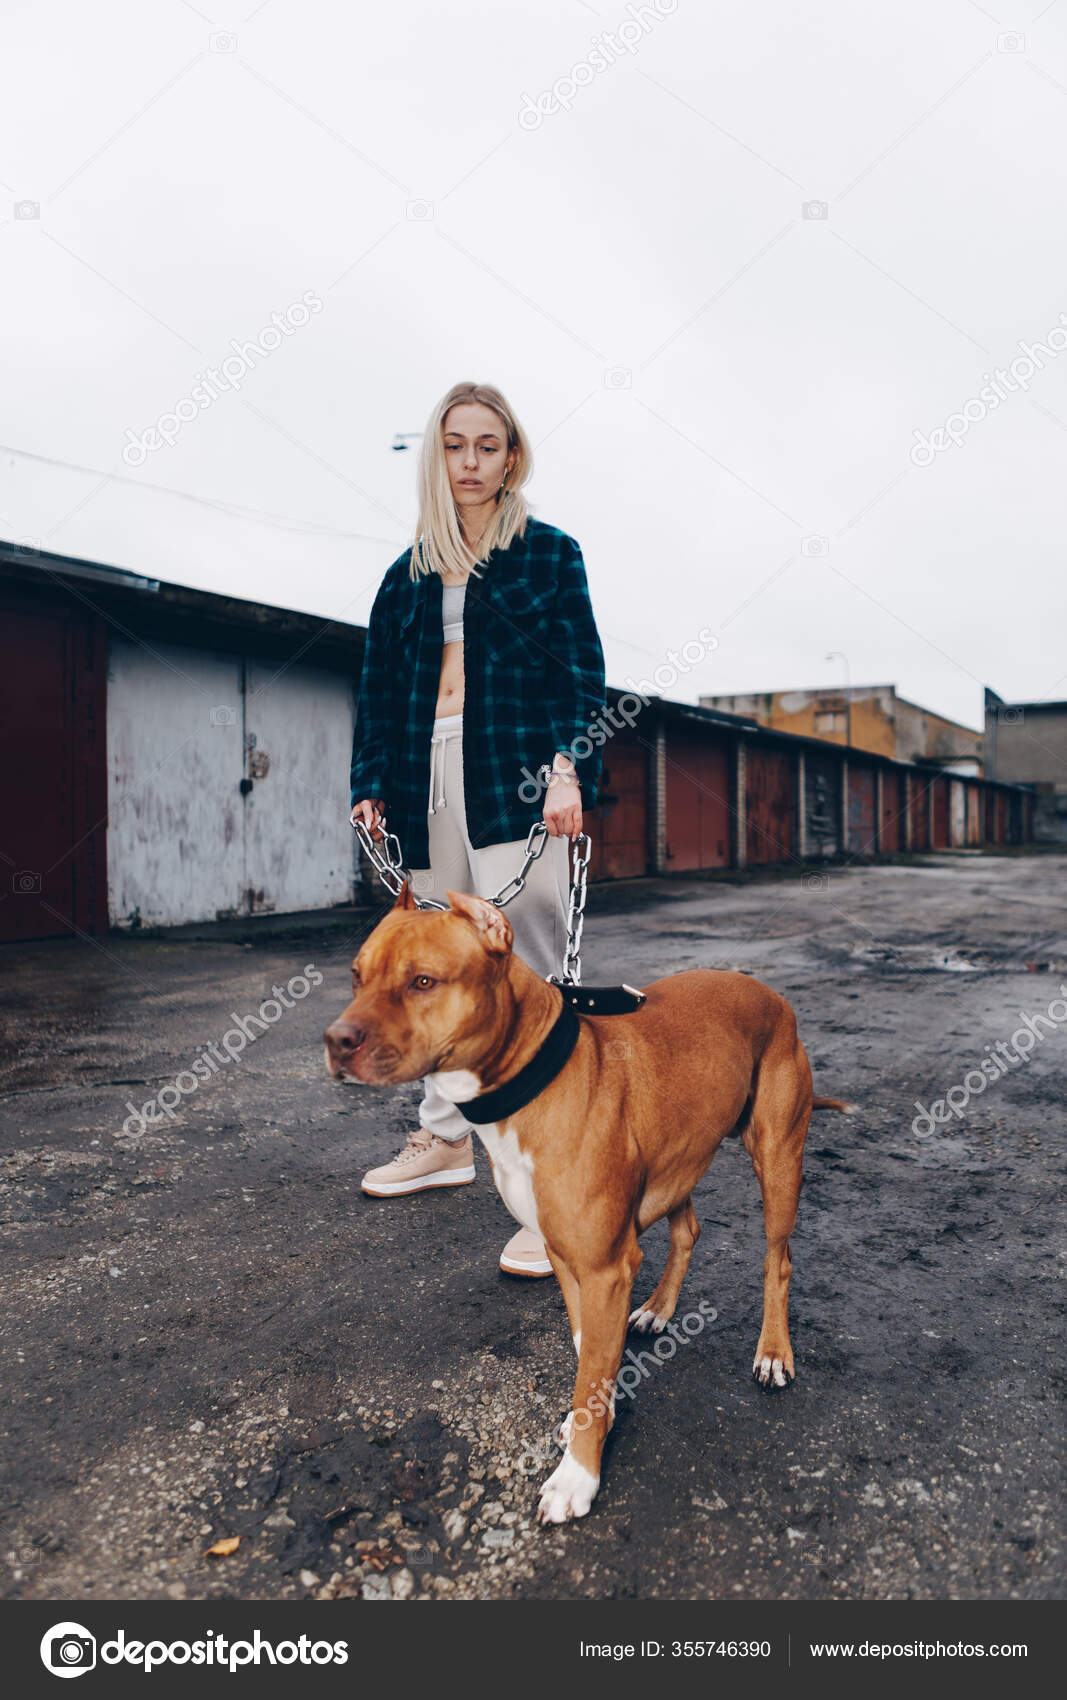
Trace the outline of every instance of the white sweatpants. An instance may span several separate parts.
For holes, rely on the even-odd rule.
[[[522,867],[525,839],[475,849],[470,845],[465,816],[462,757],[462,713],[437,719],[433,729],[428,820],[430,869],[411,869],[413,894],[447,902],[447,889],[492,898]],[[505,913],[513,929],[515,952],[540,975],[561,974],[566,940],[570,882],[571,841],[567,838],[548,836],[540,857],[531,865],[525,888],[506,905]],[[472,1126],[427,1078],[419,1113],[421,1127],[443,1139],[457,1141],[472,1131]]]

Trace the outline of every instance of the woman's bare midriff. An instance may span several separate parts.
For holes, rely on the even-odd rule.
[[[464,693],[463,641],[446,643],[443,647],[436,711],[437,718],[460,713],[463,707]]]

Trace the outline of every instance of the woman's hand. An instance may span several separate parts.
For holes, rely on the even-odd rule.
[[[353,825],[360,820],[364,821],[368,828],[373,842],[378,842],[383,839],[384,813],[382,799],[363,799],[354,806],[349,817]]]
[[[554,770],[547,786],[543,812],[543,818],[550,836],[566,836],[573,841],[582,832],[582,809],[580,788],[572,769]]]

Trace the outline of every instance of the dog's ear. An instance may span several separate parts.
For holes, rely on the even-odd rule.
[[[394,909],[407,909],[412,910],[417,909],[417,904],[410,888],[410,880],[405,880],[393,906]]]
[[[465,893],[449,890],[446,894],[452,910],[462,915],[474,925],[488,950],[494,953],[505,954],[511,949],[513,941],[513,929],[503,912],[487,900]]]

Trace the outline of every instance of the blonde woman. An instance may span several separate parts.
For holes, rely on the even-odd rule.
[[[493,386],[462,382],[446,393],[430,417],[421,447],[416,540],[386,571],[369,618],[351,768],[352,820],[364,820],[376,839],[384,821],[397,834],[416,895],[445,901],[448,888],[490,898],[520,869],[529,827],[542,817],[549,835],[523,890],[507,907],[517,953],[540,974],[561,973],[569,893],[569,844],[582,830],[583,810],[596,802],[606,708],[604,662],[579,545],[563,532],[532,517],[522,492],[533,468],[529,441],[504,397]],[[471,1123],[426,1078],[417,1127],[394,1160],[365,1174],[363,1190],[384,1198],[471,1182],[475,1174]],[[539,1236],[522,1228],[504,1248],[499,1265],[508,1273],[536,1277],[552,1274]],[[554,770],[547,784],[537,780],[542,765]]]

